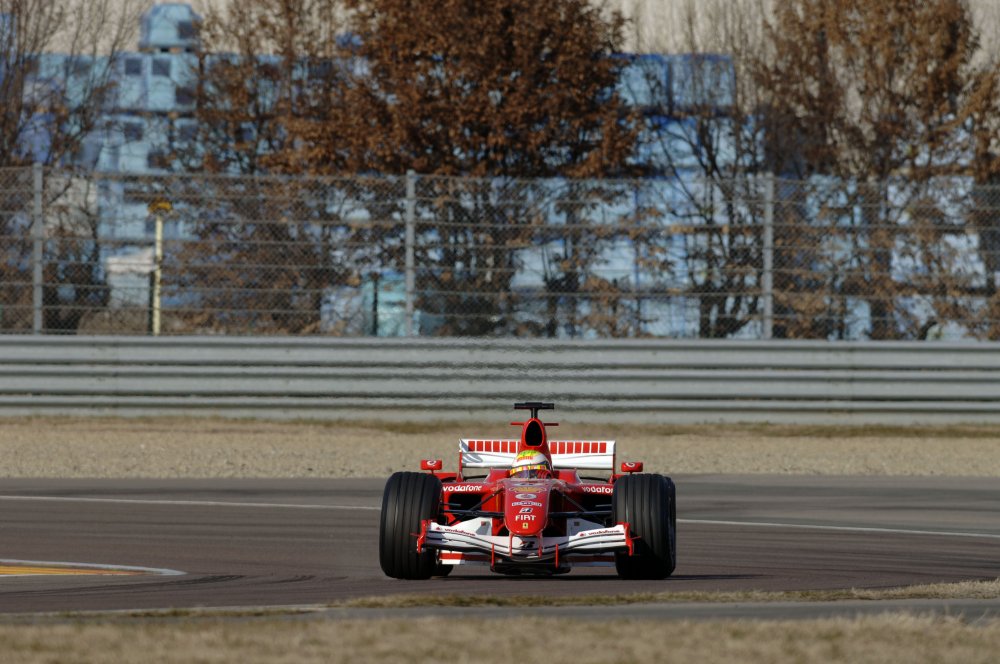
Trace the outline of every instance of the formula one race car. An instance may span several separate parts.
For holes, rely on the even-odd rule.
[[[511,423],[522,428],[520,440],[461,439],[457,472],[442,472],[441,460],[423,460],[420,468],[426,472],[396,472],[389,478],[384,491],[381,511],[379,549],[381,567],[387,576],[404,579],[422,579],[449,574],[455,565],[489,565],[492,571],[507,574],[561,574],[576,566],[615,566],[620,577],[636,579],[661,579],[670,575],[676,566],[675,485],[669,477],[642,473],[642,462],[622,462],[620,474],[614,473],[615,440],[547,440],[546,424],[538,418],[538,411],[555,408],[551,403],[529,402],[515,404],[514,408],[532,411],[528,421]],[[579,470],[611,472],[608,478],[581,478]],[[471,470],[483,470],[485,475],[466,474]]]

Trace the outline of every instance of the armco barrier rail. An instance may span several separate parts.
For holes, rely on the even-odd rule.
[[[551,400],[571,421],[714,422],[890,422],[1000,422],[1000,345],[923,342],[866,343],[723,341],[543,341],[412,339],[0,336],[0,415],[48,414],[213,415],[277,418],[368,419],[503,419],[515,400]]]

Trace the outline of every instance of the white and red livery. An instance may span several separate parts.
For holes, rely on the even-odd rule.
[[[642,473],[642,462],[624,462],[615,473],[615,440],[548,440],[546,427],[556,425],[540,421],[537,411],[553,409],[552,403],[528,402],[515,404],[515,409],[531,410],[528,421],[511,423],[521,427],[520,439],[460,439],[458,472],[443,472],[440,459],[421,462],[423,473],[397,472],[388,479],[383,498],[380,526],[380,562],[384,573],[394,578],[421,579],[446,575],[457,565],[487,565],[494,571],[507,574],[555,574],[568,572],[573,566],[614,566],[621,577],[656,579],[668,577],[676,566],[675,484],[666,476]],[[534,478],[510,476],[518,455],[536,460],[544,456],[551,471]],[[600,479],[588,475],[609,473]]]

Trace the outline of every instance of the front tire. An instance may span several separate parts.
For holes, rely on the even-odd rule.
[[[383,496],[380,521],[379,554],[381,568],[387,576],[402,579],[429,579],[437,570],[437,553],[428,549],[418,553],[416,549],[416,540],[421,528],[422,521],[429,519],[435,520],[439,517],[442,491],[442,484],[438,477],[426,473],[406,472],[396,472],[387,481]]]
[[[615,523],[628,522],[631,536],[636,538],[633,555],[615,553],[615,566],[620,577],[628,579],[662,579],[671,575],[676,567],[676,492],[674,483],[670,478],[655,474],[634,474],[619,478],[614,485],[612,500],[613,519]]]

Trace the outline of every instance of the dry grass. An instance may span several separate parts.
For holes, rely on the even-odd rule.
[[[513,434],[504,424],[357,422],[294,422],[220,419],[144,418],[45,418],[4,418],[0,433],[0,477],[385,477],[393,471],[418,467],[420,458],[443,458],[447,468],[456,465],[457,440],[463,436],[505,437]],[[644,460],[651,471],[675,474],[700,473],[750,473],[854,475],[936,475],[1000,477],[1000,431],[993,427],[813,427],[782,425],[712,425],[696,426],[582,425],[569,423],[552,432],[560,438],[604,437],[618,439],[620,460]]]
[[[67,624],[52,626],[0,626],[0,652],[5,662],[74,664],[86,662],[127,663],[144,661],[198,663],[400,662],[446,661],[464,663],[533,661],[586,663],[685,661],[707,664],[732,661],[769,663],[802,662],[994,662],[1000,647],[1000,620],[990,620],[971,625],[953,617],[933,617],[902,614],[885,614],[872,617],[799,621],[686,621],[612,620],[585,623],[547,618],[484,619],[471,618],[459,622],[438,618],[410,620],[270,620],[224,621],[208,620],[120,625],[96,624]]]
[[[351,608],[408,608],[425,606],[499,606],[503,607],[572,606],[609,606],[625,604],[702,602],[723,603],[800,602],[824,602],[854,600],[953,599],[1000,599],[1000,579],[990,581],[976,581],[934,584],[884,589],[857,589],[773,592],[757,591],[719,592],[690,592],[639,593],[612,595],[559,596],[435,595],[390,595],[348,600],[336,605]]]

